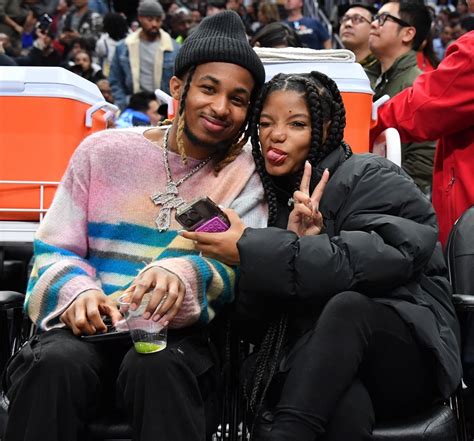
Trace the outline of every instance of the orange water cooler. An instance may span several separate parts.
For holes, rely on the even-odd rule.
[[[62,68],[56,67],[0,67],[0,219],[4,231],[11,230],[10,226],[5,229],[6,221],[38,221],[51,203],[56,187],[62,176],[73,152],[78,145],[87,135],[106,128],[107,121],[114,118],[117,108],[105,101],[96,85]],[[5,238],[0,225],[0,240]]]
[[[355,153],[369,152],[369,132],[371,123],[372,103],[373,92],[368,78],[363,69],[355,60],[354,54],[347,50],[315,50],[299,48],[271,49],[265,48],[255,48],[265,67],[267,81],[279,73],[308,73],[312,71],[318,71],[327,75],[335,81],[342,95],[346,110],[346,126],[344,136],[345,141],[349,144]]]

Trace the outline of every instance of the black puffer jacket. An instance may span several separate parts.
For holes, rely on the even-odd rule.
[[[437,362],[438,385],[443,396],[448,397],[458,385],[461,377],[458,322],[451,300],[451,288],[445,276],[446,270],[443,256],[437,242],[437,223],[431,204],[406,174],[398,167],[383,158],[368,154],[352,156],[345,161],[343,148],[328,155],[313,173],[313,183],[318,182],[324,168],[329,168],[331,178],[326,187],[320,207],[325,220],[325,229],[321,235],[298,238],[293,232],[278,228],[247,229],[238,244],[241,260],[240,292],[237,302],[238,310],[258,319],[254,314],[262,314],[261,321],[268,317],[267,311],[284,310],[289,312],[291,329],[303,332],[316,320],[321,310],[329,299],[340,292],[357,291],[395,308],[410,327],[421,344],[432,352]]]

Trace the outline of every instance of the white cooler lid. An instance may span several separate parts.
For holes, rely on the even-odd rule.
[[[360,64],[355,61],[355,56],[351,51],[343,49],[335,50],[316,50],[304,48],[280,48],[276,49],[268,48],[254,48],[264,65],[266,74],[266,82],[279,73],[308,73],[315,70],[325,74],[335,81],[338,87],[341,92],[348,92],[363,93],[373,95],[369,80],[364,70]]]
[[[68,98],[80,101],[89,104],[94,104],[104,99],[97,86],[93,83],[61,67],[39,67],[17,66],[0,66],[0,96],[30,96],[51,97]]]

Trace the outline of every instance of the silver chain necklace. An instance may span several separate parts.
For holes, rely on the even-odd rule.
[[[153,203],[157,206],[161,205],[162,206],[159,214],[155,221],[157,227],[160,232],[169,230],[171,220],[171,213],[173,209],[177,209],[187,202],[178,195],[178,187],[185,181],[205,166],[212,158],[212,155],[202,161],[191,170],[184,176],[176,182],[173,181],[169,164],[168,155],[168,139],[171,127],[166,130],[163,140],[163,160],[165,167],[167,179],[166,191],[151,196]]]

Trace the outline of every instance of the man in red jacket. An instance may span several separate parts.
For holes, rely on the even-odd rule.
[[[393,127],[399,130],[402,142],[421,141],[432,139],[439,139],[435,155],[432,198],[437,215],[440,229],[439,238],[445,246],[449,232],[456,219],[470,206],[474,204],[474,30],[461,37],[448,47],[445,57],[437,69],[419,76],[413,85],[395,96],[379,109],[377,125],[371,130],[371,143],[386,128]],[[474,0],[468,0],[470,11],[474,13]]]

